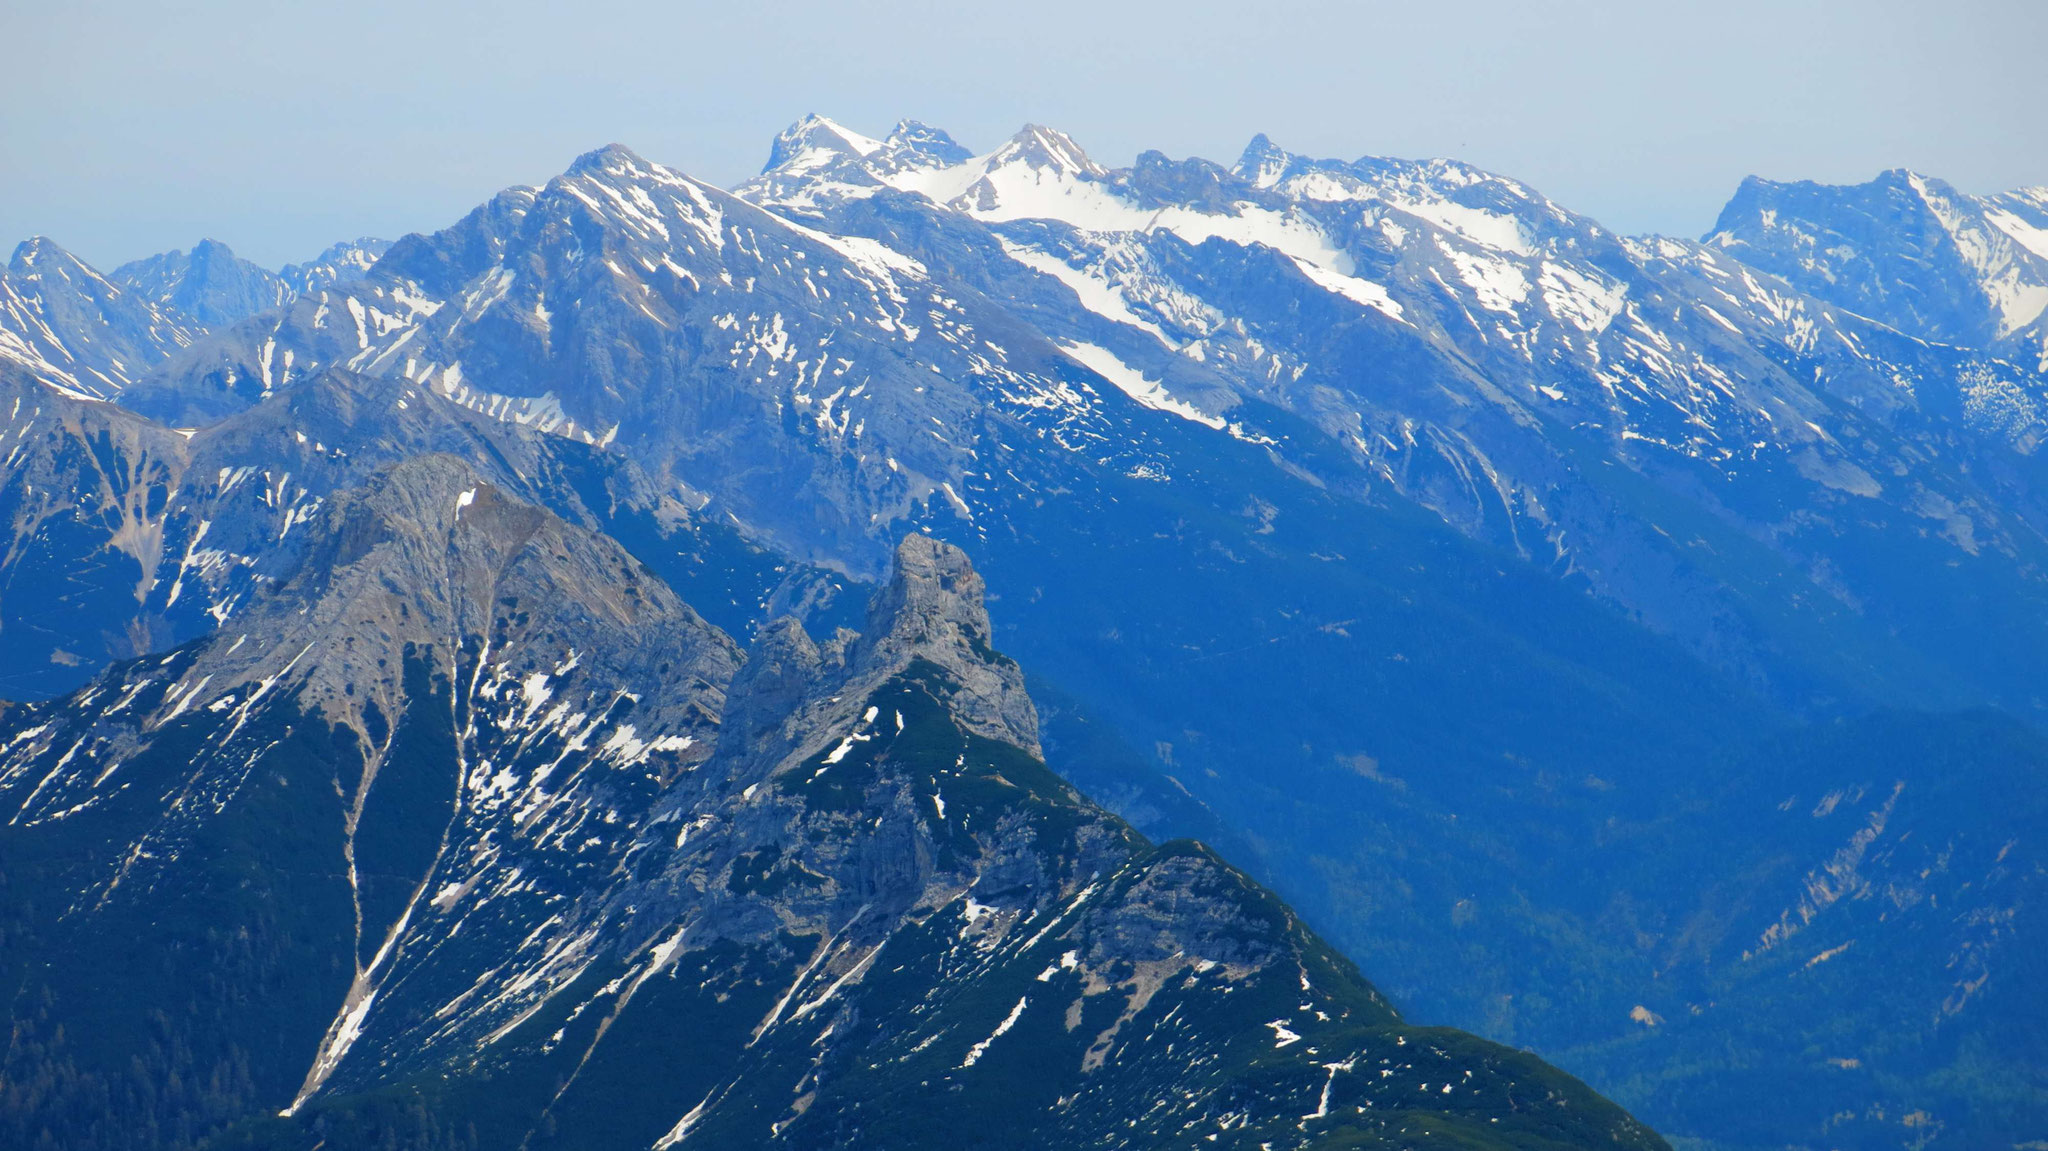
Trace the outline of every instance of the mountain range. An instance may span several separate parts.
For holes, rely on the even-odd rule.
[[[1035,125],[983,155],[911,120],[879,140],[812,116],[777,137],[764,173],[728,192],[612,145],[435,233],[349,244],[273,274],[210,242],[99,274],[44,239],[22,244],[0,278],[1,513],[0,653],[7,845],[15,1142],[58,1146],[569,1145],[904,1142],[1007,1123],[1025,1142],[1586,1145],[1657,1137],[1550,1066],[1456,1031],[1412,1028],[1391,1007],[1536,1051],[1667,1134],[1707,1148],[2023,1145],[2048,1136],[2041,781],[2048,630],[2039,454],[2048,396],[2048,192],[1974,198],[1910,172],[1851,189],[1746,181],[1703,242],[1617,236],[1518,182],[1451,161],[1311,160],[1257,137],[1233,166],[1147,154],[1116,170]]]

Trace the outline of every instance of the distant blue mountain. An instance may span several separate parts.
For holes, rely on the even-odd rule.
[[[1999,352],[2040,370],[2048,361],[2048,188],[2029,188],[1983,198],[1964,195],[1943,181],[1894,169],[1863,185],[1780,184],[1753,178],[1744,182],[1705,241],[1779,276],[1812,296],[1876,319],[1920,338]]]
[[[794,916],[784,895],[851,882],[803,844],[894,825],[831,775],[889,730],[833,692],[898,624],[862,615],[866,591],[896,586],[906,531],[947,541],[986,583],[991,617],[956,636],[954,719],[1047,765],[1157,839],[1198,835],[1278,892],[1408,1013],[1537,1050],[1665,1132],[1717,1148],[1979,1146],[2047,1138],[2040,899],[2048,581],[2039,451],[2048,421],[2035,292],[2038,195],[1971,198],[1903,174],[1857,190],[1746,183],[1706,242],[1618,236],[1517,181],[1452,161],[1314,160],[1257,137],[1233,166],[1151,153],[1111,170],[1056,130],[1031,125],[984,154],[914,121],[874,139],[813,115],[777,137],[765,172],[729,192],[610,145],[540,186],[507,189],[443,231],[341,250],[267,281],[223,256],[160,258],[123,289],[85,270],[10,275],[0,326],[13,419],[0,495],[14,543],[0,560],[0,641],[25,730],[76,731],[98,759],[31,735],[1,781],[35,844],[106,860],[64,891],[85,899],[155,834],[59,815],[113,804],[111,759],[182,754],[158,729],[225,746],[237,711],[269,740],[325,724],[342,746],[339,793],[365,804],[407,707],[454,709],[451,781],[403,804],[534,803],[534,906],[458,947],[444,918],[482,883],[509,885],[524,815],[464,825],[472,869],[421,828],[392,834],[382,915],[400,963],[358,951],[354,977],[307,988],[284,1070],[233,1098],[303,1109],[248,1144],[291,1146],[321,1121],[374,1132],[387,1089],[424,1108],[419,1146],[514,1082],[600,1116],[614,1101],[553,1054],[589,1015],[599,1084],[660,1082],[661,1138],[769,1139],[817,1105],[818,1145],[878,1130],[801,1072],[726,1084],[633,1067],[634,1033],[624,998],[681,954],[706,981],[723,952],[667,939],[710,884]],[[1316,1005],[1260,1021],[1275,1080],[1170,1081],[1204,1099],[1306,1100],[1301,1112],[1192,1103],[1176,1124],[1282,1146],[1329,1134],[1334,1085],[1385,1056],[1296,1066]],[[857,901],[807,924],[741,980],[788,989],[784,1012],[867,979]],[[593,664],[652,717],[594,755],[554,678]],[[733,748],[775,732],[780,793],[806,797],[797,840],[749,823]],[[1105,1067],[1127,1027],[1167,1025],[1134,952],[1123,1017],[1061,1016],[1040,1039],[1087,1032],[1076,1073]],[[1031,978],[957,1010],[985,1054],[1037,1017]],[[943,813],[964,801],[909,751],[859,778]],[[528,1030],[498,1009],[543,984],[569,995]],[[686,863],[684,838],[744,822],[730,854]],[[680,650],[732,642],[715,674],[656,651],[672,631]],[[726,759],[633,757],[684,732]],[[1064,846],[985,877],[1075,866]],[[245,840],[179,831],[230,867]],[[537,1054],[463,1065],[484,1036]],[[1556,1139],[1637,1137],[1612,1116]],[[1017,665],[1044,719],[1016,727]],[[1140,1143],[1167,1146],[1197,1130],[1159,1120]],[[1431,1110],[1431,1137],[1482,1138]],[[310,828],[363,816],[292,808]],[[535,581],[492,592],[518,556]],[[182,664],[122,663],[181,643]],[[276,282],[273,304],[222,287]],[[1118,1091],[1169,1091],[1149,1070]]]

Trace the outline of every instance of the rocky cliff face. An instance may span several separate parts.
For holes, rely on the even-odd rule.
[[[18,244],[0,278],[0,362],[24,371],[44,383],[76,397],[107,399],[195,341],[204,331],[190,320],[161,310],[146,299],[128,292],[46,238],[37,237]]]
[[[40,1015],[20,1021],[42,1045],[20,1049],[10,1082],[39,1084],[19,1110],[24,1146],[46,1128],[79,1135],[62,1117],[98,1092],[148,1092],[169,1082],[190,1086],[113,1109],[94,1138],[184,1145],[223,1121],[315,1091],[360,1037],[362,1016],[422,948],[439,884],[428,880],[511,852],[524,878],[505,906],[527,912],[579,895],[618,864],[620,821],[630,827],[671,777],[703,759],[738,651],[614,544],[500,492],[455,457],[426,455],[399,464],[335,502],[292,576],[260,595],[239,625],[162,656],[121,665],[77,696],[20,711],[6,774],[18,883],[11,964]],[[166,962],[138,965],[126,938],[148,939]],[[474,921],[460,946],[507,947]],[[135,1047],[155,1025],[170,1048]],[[266,1009],[236,1007],[267,994]],[[65,1033],[96,1038],[67,1047]]]
[[[1966,195],[1939,179],[1896,168],[1863,185],[1839,186],[1746,179],[1726,207],[1705,241],[1784,279],[1802,291],[1924,339],[1997,352],[2040,370],[2048,361],[2048,189],[2028,188],[1983,198]]]
[[[40,697],[87,681],[111,658],[129,657],[163,646],[168,637],[141,611],[164,555],[165,516],[189,458],[187,441],[176,432],[113,406],[80,401],[46,386],[15,365],[0,365],[0,403],[8,413],[0,478],[0,519],[8,539],[0,555],[0,692],[16,699]]]
[[[210,239],[199,242],[189,253],[179,249],[122,265],[111,274],[113,279],[138,296],[173,314],[182,315],[206,330],[222,326],[283,306],[294,294],[280,276],[236,256],[226,245]]]

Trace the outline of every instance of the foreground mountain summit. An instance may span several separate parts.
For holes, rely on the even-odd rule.
[[[789,619],[768,627],[745,656],[612,544],[509,497],[452,457],[428,454],[398,465],[335,502],[297,574],[214,638],[114,670],[78,695],[8,716],[0,788],[8,809],[10,981],[9,1143],[16,1146],[1193,1146],[1662,1146],[1612,1105],[1536,1060],[1453,1031],[1413,1027],[1270,895],[1192,842],[1155,846],[1077,795],[1039,760],[1037,719],[1016,665],[992,649],[979,580],[959,551],[918,536],[905,540],[864,631],[817,644]]]
[[[772,795],[821,749],[735,750],[732,719],[833,705],[819,788],[893,739],[851,639],[913,530],[970,553],[997,612],[981,639],[1031,669],[1037,736],[1001,691],[937,691],[967,730],[1041,758],[1156,842],[1197,835],[1281,893],[1405,1009],[1538,1050],[1671,1133],[1715,1148],[1989,1146],[2048,1139],[2042,844],[2048,562],[2038,449],[2048,433],[2028,192],[1974,200],[1907,173],[1859,190],[1746,184],[1706,242],[1616,236],[1515,180],[1450,161],[1314,160],[1257,138],[1232,166],[1149,154],[1113,170],[1042,126],[979,154],[913,121],[875,139],[813,116],[782,134],[762,175],[728,192],[612,145],[433,234],[337,246],[308,269],[258,270],[212,242],[98,275],[48,241],[25,243],[1,280],[0,673],[38,722],[90,726],[35,752],[10,785],[43,836],[119,807],[78,773],[135,780],[138,714],[301,747],[315,728],[340,838],[303,849],[343,865],[329,958],[282,1048],[250,1061],[264,1099],[305,1097],[283,1126],[236,1127],[235,1139],[290,1139],[318,1124],[404,1122],[430,1143],[488,1093],[563,1097],[505,1121],[536,1139],[623,1070],[607,1056],[659,989],[622,901],[657,919],[681,906],[646,883],[715,828],[644,830],[677,796],[738,771]],[[497,1013],[591,956],[557,927],[599,930],[601,1001],[544,1033],[542,1066],[593,1050],[579,1034],[639,990],[573,1083],[454,1055],[517,1018]],[[394,800],[376,760],[439,724],[477,792],[440,841],[392,812],[456,811],[454,793]],[[1049,993],[1008,987],[923,1054],[989,1040],[976,1071],[1032,1028]],[[806,839],[737,881],[804,898],[851,882]],[[239,830],[195,854],[125,823],[101,847],[108,860],[267,860]],[[1283,1062],[1336,1049],[1301,1028],[1304,999],[1251,1025]],[[812,906],[793,921],[858,957],[885,920]],[[94,1059],[177,1046],[199,1031],[163,1024],[113,1037]],[[152,1114],[190,1135],[245,1114],[184,1099]],[[787,940],[780,986],[851,968]],[[291,736],[232,717],[296,685]],[[558,827],[513,880],[488,867],[529,828]],[[879,771],[951,823],[953,784]],[[796,669],[760,704],[736,645],[759,640],[748,666]],[[484,916],[430,945],[434,925],[499,887]],[[464,851],[478,884],[416,883]],[[213,796],[271,778],[252,767],[193,784]],[[189,799],[158,830],[191,835]],[[979,893],[973,906],[1051,914]],[[711,864],[701,891],[736,892]]]

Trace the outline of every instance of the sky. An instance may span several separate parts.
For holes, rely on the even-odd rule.
[[[876,136],[905,116],[936,124],[982,152],[1030,121],[1064,129],[1103,164],[1124,165],[1145,149],[1230,162],[1260,130],[1289,150],[1321,156],[1451,156],[1514,176],[1621,232],[1702,235],[1744,175],[1857,183],[1888,167],[1913,167],[1976,194],[2048,182],[2048,4],[2035,0],[1721,0],[1717,2],[1478,0],[1379,2],[1038,0],[1034,3],[771,0],[583,0],[579,3],[358,0],[317,4],[269,0],[0,0],[0,244],[44,234],[102,268],[211,236],[266,266],[310,258],[336,239],[438,229],[506,185],[543,182],[581,153],[610,141],[724,186],[757,172],[775,132],[812,111]]]

